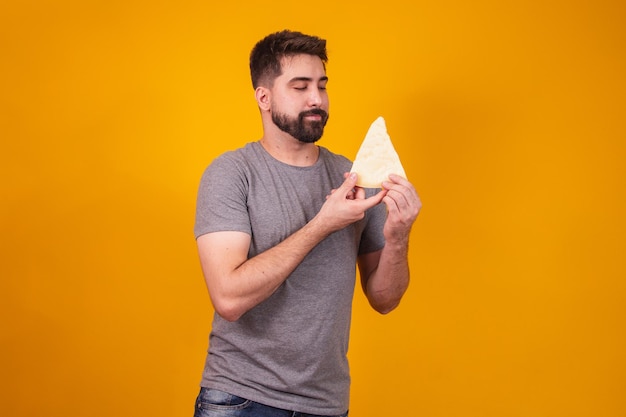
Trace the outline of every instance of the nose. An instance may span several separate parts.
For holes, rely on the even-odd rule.
[[[322,96],[322,94],[319,89],[315,88],[312,88],[310,93],[309,96],[309,105],[312,107],[320,107],[323,101]]]

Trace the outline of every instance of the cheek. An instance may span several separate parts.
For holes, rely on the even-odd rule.
[[[329,97],[327,93],[325,92],[322,96],[322,105],[326,107],[327,109],[329,106]]]
[[[293,99],[288,95],[284,93],[279,93],[275,95],[274,94],[273,103],[276,108],[282,109],[286,109],[293,105]]]

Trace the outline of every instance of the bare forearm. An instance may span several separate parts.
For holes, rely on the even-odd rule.
[[[318,219],[314,219],[302,228],[277,245],[260,254],[247,260],[237,267],[227,279],[220,281],[224,284],[220,289],[220,314],[228,320],[236,320],[247,311],[272,295],[297,267],[311,250],[330,233]]]
[[[381,313],[385,314],[396,308],[408,287],[410,278],[408,262],[408,245],[411,228],[421,208],[421,202],[412,184],[405,179],[396,175],[389,175],[389,181],[383,182],[383,186],[387,193],[383,200],[387,206],[388,214],[383,231],[386,241],[385,245],[376,263],[371,259],[364,259],[364,270],[370,270],[364,288],[369,301],[373,308]],[[375,267],[370,266],[374,263]]]
[[[408,248],[406,243],[388,244],[382,250],[377,268],[372,273],[366,283],[365,291],[370,304],[377,311],[383,314],[387,314],[396,308],[407,289],[409,284],[410,275],[407,256],[408,252]]]

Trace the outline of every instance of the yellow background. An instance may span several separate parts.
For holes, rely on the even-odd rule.
[[[247,70],[248,53],[254,42],[271,31],[290,28],[328,38],[331,117],[322,145],[353,157],[370,123],[381,114],[424,205],[411,242],[412,285],[399,310],[382,318],[368,308],[361,293],[356,296],[350,355],[353,373],[351,416],[626,416],[626,263],[624,259],[626,225],[625,6],[621,1],[375,1],[348,2],[68,1],[4,1],[0,6],[0,259],[0,370],[0,413],[4,416],[190,416],[202,368],[212,312],[198,264],[192,232],[196,189],[202,170],[216,155],[260,137],[260,123]]]

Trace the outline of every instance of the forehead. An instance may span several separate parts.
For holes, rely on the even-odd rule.
[[[325,68],[321,59],[315,55],[301,54],[281,58],[282,75],[277,78],[288,81],[294,78],[309,78],[313,80],[318,80],[326,76]]]

